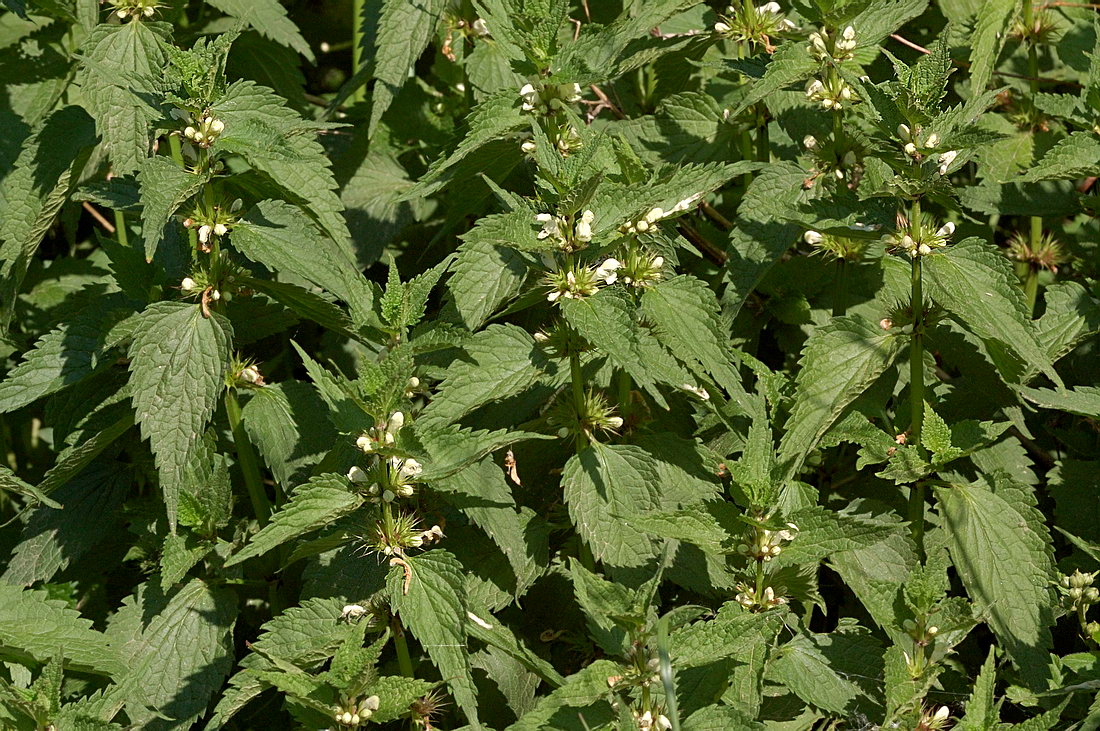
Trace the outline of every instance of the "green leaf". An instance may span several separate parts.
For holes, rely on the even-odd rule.
[[[979,485],[936,488],[939,510],[945,527],[953,562],[979,615],[984,617],[1002,647],[1015,662],[1030,684],[1043,676],[1051,640],[1049,630],[1054,622],[1052,611],[1054,604],[1051,588],[1053,568],[1048,548],[1050,537],[1039,534],[1023,516],[1034,509],[1021,498],[1023,491],[1010,489],[993,491]]]
[[[279,484],[286,491],[308,479],[310,470],[329,452],[338,436],[328,417],[327,410],[315,390],[307,384],[297,381],[286,381],[254,390],[242,412],[245,429]]]
[[[1000,52],[1008,35],[1008,27],[1015,14],[1018,4],[1012,0],[990,0],[979,5],[973,33],[970,37],[971,86],[975,89],[983,91],[990,81]]]
[[[673,667],[682,669],[705,666],[728,658],[740,658],[750,653],[752,648],[771,644],[783,625],[785,611],[781,610],[764,613],[749,613],[732,601],[723,606],[714,619],[699,621],[678,629],[672,633],[670,640]]]
[[[1082,386],[1072,389],[1062,389],[1058,390],[1020,387],[1018,391],[1026,399],[1043,408],[1058,410],[1093,418],[1100,416],[1100,387],[1086,386]]]
[[[275,271],[305,278],[348,303],[361,319],[369,317],[372,310],[369,300],[368,289],[354,262],[343,249],[321,233],[296,207],[282,201],[268,200],[255,205],[232,227],[231,243],[247,257]]]
[[[667,408],[667,403],[655,384],[659,382],[679,388],[692,382],[691,377],[645,328],[641,327],[634,318],[633,308],[619,288],[605,288],[595,295],[581,299],[569,299],[561,302],[561,309],[565,319],[583,337],[607,356],[612,364],[630,374],[636,384],[644,388],[662,408]]]
[[[161,590],[167,592],[176,584],[180,582],[192,568],[208,554],[215,549],[215,544],[200,537],[189,531],[182,531],[175,534],[168,534],[165,538],[163,545],[160,563],[161,575]]]
[[[1071,280],[1047,286],[1044,291],[1046,310],[1036,323],[1037,339],[1053,362],[1071,351],[1077,344],[1100,331],[1100,303],[1081,285]]]
[[[189,728],[194,720],[204,713],[210,700],[221,687],[233,664],[233,628],[237,614],[237,599],[234,592],[225,588],[215,588],[199,579],[193,579],[169,599],[145,626],[139,613],[134,631],[117,649],[124,658],[129,671],[122,681],[127,697],[127,715],[143,728],[154,730]],[[121,611],[132,613],[147,609],[144,602],[126,607]],[[157,718],[151,709],[169,719]]]
[[[720,322],[718,303],[712,291],[701,281],[685,274],[646,288],[642,296],[642,310],[645,317],[654,324],[654,329],[659,341],[688,364],[700,366],[706,373],[731,394],[741,393],[744,389],[733,362],[733,355],[729,343],[728,329]]]
[[[730,116],[736,116],[749,107],[788,87],[809,77],[818,70],[819,64],[809,53],[809,46],[802,42],[789,42],[780,46],[771,56],[763,76],[750,84],[748,93],[744,95]]]
[[[176,302],[160,302],[152,305],[144,312],[130,349],[131,397],[143,437],[149,440],[155,457],[170,524],[175,525],[179,493],[184,481],[184,472],[193,455],[196,443],[213,413],[223,388],[229,364],[232,330],[227,320],[220,314],[204,317],[200,306]]]
[[[302,206],[312,214],[325,232],[341,247],[346,258],[353,259],[353,251],[335,179],[331,171],[329,158],[315,136],[324,126],[303,119],[270,89],[246,80],[232,83],[210,112],[225,124],[225,129],[218,138],[216,148],[242,154],[251,165],[281,187],[289,201]]]
[[[290,47],[313,62],[314,56],[307,42],[302,36],[296,25],[287,16],[287,11],[278,0],[210,0],[210,4],[221,11],[246,23],[264,36],[280,44]]]
[[[405,577],[401,568],[391,569],[387,581],[390,599],[399,617],[425,649],[451,690],[457,707],[461,710],[473,728],[479,729],[477,692],[474,686],[464,630],[466,619],[464,568],[449,552],[436,549],[408,559],[411,576],[408,583],[408,594],[404,590]]]
[[[774,562],[778,567],[818,562],[836,553],[866,548],[888,538],[899,531],[900,524],[891,519],[867,514],[831,511],[821,506],[816,506],[787,515],[786,519],[798,526],[798,531],[789,545],[785,546],[783,552]]]
[[[190,172],[164,156],[152,156],[141,162],[139,178],[141,186],[142,220],[142,230],[146,260],[151,261],[161,240],[164,229],[172,215],[190,198],[197,193],[208,180],[207,176]]]
[[[432,38],[446,4],[445,0],[383,0],[381,15],[378,21],[376,43],[371,61],[373,65],[372,76],[375,80],[371,98],[371,111],[367,129],[367,137],[373,137],[383,115],[409,77],[414,65]]]
[[[697,506],[675,511],[657,511],[642,513],[626,519],[635,527],[644,532],[662,538],[667,538],[698,545],[704,552],[721,555],[733,552],[733,536],[703,507]]]
[[[48,662],[61,649],[68,666],[74,670],[119,678],[126,669],[117,652],[108,646],[106,636],[92,628],[92,622],[83,618],[64,601],[50,598],[46,591],[33,591],[0,582],[0,651],[7,657],[24,661]]]
[[[685,92],[664,98],[655,113],[624,120],[620,128],[622,136],[631,143],[633,150],[648,161],[681,162],[722,162],[726,160],[725,150],[739,142],[736,127],[725,120],[723,109],[711,95],[695,92]]]
[[[998,726],[999,720],[999,703],[995,698],[996,680],[996,648],[991,646],[987,657],[974,684],[973,689],[966,703],[966,713],[957,726],[958,731],[990,731]]]
[[[1056,179],[1079,179],[1097,175],[1100,171],[1100,140],[1093,132],[1072,132],[1048,151],[1045,156],[1032,165],[1029,170],[1018,179],[1027,182]]]
[[[44,494],[48,494],[65,484],[79,473],[110,445],[128,431],[134,424],[133,415],[126,409],[119,418],[112,423],[109,423],[82,442],[61,452],[54,466],[49,469],[37,488]]]
[[[607,698],[609,694],[608,678],[621,675],[620,665],[604,658],[593,662],[567,678],[564,684],[549,695],[540,699],[535,709],[521,717],[518,722],[509,727],[507,731],[538,731],[549,728],[584,728],[575,722],[578,714],[574,709],[587,708]],[[586,722],[592,724],[605,723],[612,718],[610,709],[606,708],[601,712],[584,711],[582,715]],[[573,721],[569,726],[561,725]]]
[[[362,497],[351,490],[347,479],[341,476],[329,474],[315,477],[292,493],[290,500],[273,515],[270,523],[254,536],[245,547],[226,562],[226,566],[236,565],[248,559],[262,554],[290,540],[328,525],[335,520],[354,511],[364,503]]]
[[[411,198],[430,195],[440,189],[446,182],[444,174],[472,153],[488,143],[505,135],[519,131],[529,125],[529,117],[521,112],[518,90],[506,89],[490,96],[471,111],[466,120],[466,131],[456,149],[449,156],[438,158],[412,189],[406,194],[406,198]]]
[[[85,111],[77,107],[65,107],[50,115],[37,133],[26,139],[10,173],[4,176],[0,185],[0,329],[5,331],[14,313],[15,299],[37,248],[79,177],[87,159],[87,151],[95,143],[94,124]]]
[[[557,366],[549,360],[526,331],[514,325],[492,325],[465,342],[463,346],[469,359],[456,359],[450,366],[436,394],[421,414],[421,420],[425,425],[437,423],[450,424],[482,405],[518,394],[535,385],[541,378],[557,374]]]
[[[858,712],[881,716],[883,703],[880,695],[878,679],[883,671],[882,648],[866,629],[842,625],[842,629],[829,634],[800,635],[782,647],[778,657],[770,663],[767,674],[769,679],[782,683],[804,701],[827,712],[848,716]]]
[[[889,333],[876,324],[855,316],[834,319],[810,337],[803,350],[793,403],[778,453],[781,468],[788,479],[796,474],[808,454],[854,399],[868,387],[890,366],[906,344],[906,339]]]
[[[80,478],[73,480],[55,492],[54,496],[65,507],[58,509],[40,506],[33,511],[22,532],[20,541],[14,548],[2,578],[5,583],[27,586],[40,581],[47,582],[121,527],[119,512],[125,498],[130,491],[132,474],[128,471],[105,465],[86,470]],[[0,484],[4,478],[0,469]]]
[[[928,291],[933,299],[958,318],[965,327],[983,340],[1003,378],[1010,383],[1017,383],[1025,366],[1038,369],[1060,386],[1061,381],[1048,356],[1039,345],[1034,326],[1028,315],[1026,300],[1007,259],[1000,251],[977,238],[969,238],[946,249],[946,253],[923,258]]]
[[[97,25],[82,43],[84,65],[78,78],[82,88],[82,97],[95,120],[97,130],[102,139],[116,175],[125,175],[138,170],[150,151],[152,125],[161,118],[160,111],[149,104],[148,98],[153,94],[167,60],[162,44],[171,36],[171,26],[165,23],[129,22],[116,25],[106,24]]]
[[[513,249],[494,245],[476,238],[467,238],[459,247],[452,274],[447,283],[447,287],[464,326],[471,331],[479,329],[498,308],[520,294],[533,261],[531,257]]]
[[[647,565],[655,555],[652,539],[644,533],[621,519],[658,507],[657,476],[655,461],[648,453],[634,446],[593,444],[570,459],[563,470],[564,498],[568,506],[570,516],[579,534],[592,551],[596,559],[612,566],[633,567]]]

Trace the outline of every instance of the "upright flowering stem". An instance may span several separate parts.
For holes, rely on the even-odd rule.
[[[410,678],[414,677],[414,672],[411,658],[405,634],[405,630],[396,614],[391,620],[391,629],[393,634],[399,669],[401,675]]]
[[[571,378],[574,406],[579,420],[586,411],[583,383],[579,353],[571,350],[570,355]],[[582,429],[578,429],[576,436],[576,448],[578,455],[588,444],[587,437]]]
[[[243,426],[241,409],[233,386],[226,389],[225,402],[225,409],[233,437],[238,459],[244,478],[254,513],[262,526],[268,523],[271,513],[271,506],[265,491],[256,453]]]
[[[923,360],[924,312],[922,280],[922,255],[912,257],[911,284],[911,307],[913,315],[913,329],[910,354],[910,397],[911,415],[908,441],[915,448],[920,448],[924,409],[924,373]],[[925,489],[924,485],[919,482],[911,486],[909,498],[909,515],[912,535],[923,560],[924,554],[923,546]],[[913,201],[910,218],[910,231],[919,231],[921,213],[919,197]]]
[[[1033,35],[1035,28],[1032,0],[1023,0],[1023,25],[1029,34],[1027,38],[1028,46],[1028,68],[1030,101],[1033,107],[1039,88],[1038,72],[1037,37]],[[1025,287],[1029,308],[1029,313],[1033,313],[1038,287],[1038,266],[1029,265]],[[1037,251],[1041,248],[1042,234],[1042,216],[1030,216],[1030,246],[1032,251]]]
[[[124,248],[128,248],[128,234],[124,212],[120,210],[115,210],[114,213],[117,240]]]

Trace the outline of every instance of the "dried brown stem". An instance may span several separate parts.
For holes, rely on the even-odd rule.
[[[115,226],[110,222],[90,203],[86,201],[82,204],[84,209],[110,234],[114,234],[116,230]]]

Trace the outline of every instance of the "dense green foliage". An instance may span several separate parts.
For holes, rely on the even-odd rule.
[[[361,728],[708,730],[714,729],[1100,729],[1100,460],[1099,298],[1100,24],[1094,4],[1021,0],[789,0],[764,4],[651,0],[3,0],[0,16],[0,546],[0,728],[21,730]]]

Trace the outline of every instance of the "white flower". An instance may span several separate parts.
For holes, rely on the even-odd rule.
[[[198,230],[198,240],[204,244],[208,242],[213,228],[209,225],[202,225]]]
[[[844,30],[841,37],[845,40],[854,40],[856,36],[855,28],[849,24]]]
[[[904,145],[904,151],[907,155],[911,156],[915,156],[917,154],[917,150],[916,146],[913,142],[909,142]]]
[[[618,276],[616,271],[622,267],[622,263],[613,258],[607,258],[595,271],[597,278],[602,279],[609,285],[614,284]]]
[[[350,604],[343,607],[340,618],[346,621],[356,620],[366,615],[367,611],[363,606],[356,604]]]
[[[489,35],[489,31],[486,22],[483,18],[478,18],[471,24],[471,28],[477,36],[484,37]]]
[[[403,413],[400,411],[395,411],[388,419],[385,429],[387,435],[395,435],[404,426],[405,420]]]
[[[947,222],[936,231],[936,236],[945,238],[951,236],[954,232],[956,228],[954,222]]]
[[[585,210],[582,214],[579,221],[575,224],[575,233],[576,239],[582,242],[590,242],[592,238],[591,224],[594,219],[594,213],[590,210]]]
[[[804,242],[811,245],[816,245],[820,244],[824,237],[820,232],[812,230],[808,230],[804,233],[803,238]]]
[[[216,119],[212,119],[209,126],[211,131],[215,133],[215,134],[219,134],[223,132],[225,127],[224,123],[220,120]]]
[[[791,31],[797,29],[797,25],[791,20],[787,18],[783,18],[779,23],[779,31]]]
[[[404,460],[399,469],[401,474],[408,478],[414,478],[420,475],[423,471],[423,466],[416,459],[408,458]]]
[[[724,34],[730,32],[731,28],[727,23],[723,22],[718,22],[714,24],[714,31],[718,33]]]
[[[816,148],[818,143],[817,139],[812,135],[806,135],[802,141],[804,148],[808,150],[812,150]]]
[[[527,154],[533,154],[536,150],[536,143],[530,140],[527,140],[521,144],[521,151]]]
[[[154,13],[154,8],[152,7],[145,7],[143,10],[143,14],[147,17],[151,17]]]
[[[931,252],[931,248],[929,245],[921,243],[918,247],[916,252],[920,255],[929,255]]]
[[[606,425],[611,429],[618,429],[622,427],[624,422],[622,418],[617,416],[615,416],[606,418]]]
[[[645,221],[651,224],[659,220],[665,216],[665,212],[660,207],[654,207],[644,215]]]
[[[806,87],[806,97],[811,98],[822,92],[824,89],[824,85],[822,81],[815,79]]]
[[[255,366],[249,366],[241,370],[240,376],[241,380],[245,381],[246,383],[255,384],[259,383],[262,379],[260,372]]]
[[[764,5],[756,8],[756,12],[761,15],[772,14],[778,14],[781,9],[777,2],[769,2]]]
[[[357,438],[356,443],[357,448],[366,453],[372,452],[374,448],[374,441],[369,436],[365,434]]]
[[[365,471],[358,466],[354,466],[349,469],[347,476],[348,480],[356,484],[368,482],[369,478]]]
[[[927,139],[925,143],[925,147],[930,148],[934,148],[938,145],[939,139],[938,134],[932,133]]]
[[[547,300],[552,303],[559,299],[563,292],[556,290],[547,293]]]
[[[218,223],[213,226],[213,233],[218,236],[224,236],[228,231],[227,227],[223,223]]]
[[[117,16],[121,19],[125,19],[128,15],[128,11],[125,9],[120,9],[116,11]]]
[[[699,192],[688,197],[678,202],[667,214],[670,215],[688,210],[696,205],[704,196],[704,192]]]
[[[938,721],[942,721],[947,719],[950,714],[950,709],[946,706],[941,706],[935,711],[934,718]]]
[[[536,89],[532,84],[529,83],[520,88],[520,95],[523,100],[522,109],[525,111],[530,111],[534,110],[538,99],[538,95]]]
[[[563,87],[567,90],[564,96],[566,102],[574,102],[579,101],[582,97],[580,84],[574,83],[570,86]]]
[[[911,140],[911,131],[908,125],[904,124],[899,124],[897,131],[900,138],[904,140]]]
[[[181,282],[180,288],[185,291],[190,291],[196,289],[196,284],[194,280],[189,277],[185,277]]]
[[[187,126],[184,131],[184,136],[189,139],[193,139],[196,133],[195,128],[191,126]]]
[[[939,162],[938,172],[942,175],[946,175],[948,169],[958,155],[958,151],[952,150],[940,154],[938,158]]]

